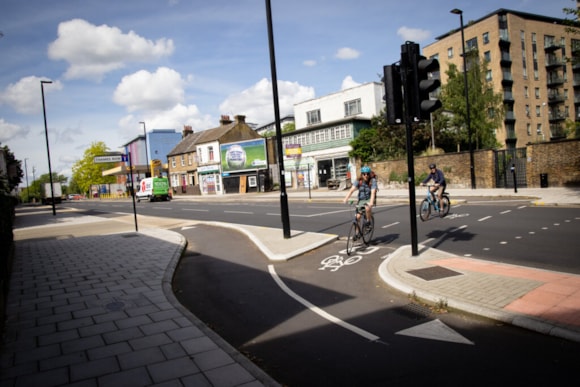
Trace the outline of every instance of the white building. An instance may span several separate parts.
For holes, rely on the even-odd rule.
[[[285,150],[285,168],[286,186],[295,188],[312,187],[320,187],[339,188],[337,184],[353,178],[357,175],[354,162],[348,155],[352,148],[349,143],[358,136],[361,130],[370,127],[371,118],[380,114],[385,105],[383,98],[384,94],[384,85],[379,82],[370,82],[318,98],[302,102],[294,105],[295,131],[283,135],[282,140]]]

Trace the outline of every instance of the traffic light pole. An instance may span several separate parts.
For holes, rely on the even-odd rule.
[[[412,103],[411,99],[412,95],[414,74],[412,74],[411,57],[412,43],[408,42],[402,46],[400,73],[401,75],[401,82],[404,88],[405,121],[406,123],[406,143],[408,171],[409,206],[410,214],[411,236],[412,256],[418,256],[418,250],[417,223],[416,210],[415,180],[414,173],[414,158],[412,145],[413,133],[413,123],[414,119],[411,107]]]

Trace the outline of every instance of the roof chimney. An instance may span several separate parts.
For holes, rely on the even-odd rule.
[[[232,123],[232,119],[231,121],[229,115],[221,115],[220,124],[222,126]]]
[[[182,138],[184,138],[189,135],[192,134],[193,134],[193,130],[191,126],[189,126],[185,125],[182,134]]]
[[[244,115],[236,115],[235,117],[236,123],[245,123],[245,120],[246,116]]]

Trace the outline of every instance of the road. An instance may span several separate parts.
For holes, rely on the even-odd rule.
[[[578,223],[580,219],[580,208],[546,207],[531,207],[520,201],[492,201],[453,206],[448,216],[442,219],[434,218],[426,222],[417,221],[418,242],[461,256],[469,256],[501,262],[538,268],[580,274],[580,240],[578,230]],[[268,201],[234,203],[230,202],[197,202],[176,200],[171,202],[137,203],[137,214],[171,218],[205,220],[281,228],[281,217],[278,201]],[[289,202],[290,228],[297,230],[346,235],[351,217],[349,207],[341,203],[301,203]],[[410,211],[407,204],[380,204],[374,211],[376,226],[374,245],[388,247],[394,249],[411,243]],[[128,200],[119,202],[103,201],[83,201],[66,203],[72,206],[95,209],[107,212],[133,212],[132,204]]]
[[[410,243],[407,205],[381,205],[375,212],[377,228],[373,245],[347,265],[343,239],[283,263],[271,263],[242,235],[220,228],[199,225],[192,229],[180,230],[188,239],[189,247],[176,272],[173,289],[181,302],[204,322],[284,385],[294,386],[347,385],[422,385],[429,383],[450,385],[529,384],[548,384],[557,378],[575,384],[580,381],[576,368],[580,352],[579,344],[496,323],[492,321],[458,313],[434,310],[420,304],[407,295],[391,292],[378,277],[377,268],[383,258],[400,245]],[[477,205],[454,206],[448,218],[418,223],[419,241],[451,252],[521,264],[578,270],[574,257],[578,256],[578,209],[536,208],[516,203],[489,203]],[[157,216],[225,221],[280,228],[280,214],[276,203],[199,203],[174,201],[169,203],[139,203],[137,213]],[[350,216],[349,210],[339,203],[290,204],[292,229],[345,234]],[[89,202],[77,205],[107,211],[130,212],[129,203]]]

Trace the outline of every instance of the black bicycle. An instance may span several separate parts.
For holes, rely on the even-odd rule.
[[[450,198],[448,193],[444,189],[440,202],[433,199],[433,195],[430,191],[429,187],[433,185],[427,185],[427,195],[425,199],[421,202],[419,213],[420,218],[423,222],[429,219],[431,215],[431,209],[433,208],[434,212],[441,218],[445,217],[448,213],[450,209]]]
[[[368,245],[372,239],[374,231],[374,216],[371,215],[371,219],[367,222],[365,207],[358,207],[354,201],[350,201],[350,206],[354,206],[354,214],[353,218],[347,239],[347,255],[350,255],[356,245],[361,245],[363,244]],[[357,214],[360,214],[360,218],[357,221]]]

